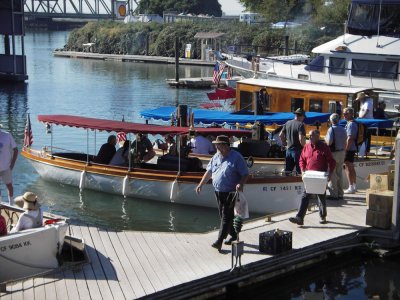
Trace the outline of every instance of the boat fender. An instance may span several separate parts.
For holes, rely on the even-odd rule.
[[[122,188],[122,194],[125,198],[127,194],[128,183],[127,185],[129,178],[127,174],[124,178]]]
[[[175,201],[177,197],[179,186],[178,188],[178,183],[177,179],[175,179],[171,186],[170,196],[170,200],[171,202],[175,202]]]
[[[84,184],[86,172],[85,170],[83,171],[82,172],[80,178],[79,188],[81,192],[82,192],[82,191],[84,187]]]

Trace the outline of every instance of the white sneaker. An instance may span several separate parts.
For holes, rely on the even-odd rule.
[[[347,188],[349,189],[344,190],[344,194],[355,194],[356,191],[351,187]]]

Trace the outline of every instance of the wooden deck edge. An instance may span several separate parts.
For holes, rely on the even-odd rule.
[[[206,297],[225,294],[230,286],[248,286],[261,281],[275,279],[289,273],[314,264],[326,259],[329,253],[340,251],[341,252],[360,246],[364,236],[360,236],[360,232],[367,232],[367,228],[356,232],[316,244],[300,249],[295,249],[282,254],[266,258],[263,260],[248,264],[239,269],[235,269],[233,272],[227,271],[222,272],[190,282],[175,286],[141,298],[142,299],[181,299],[193,297]]]

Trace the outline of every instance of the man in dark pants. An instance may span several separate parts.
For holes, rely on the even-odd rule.
[[[303,175],[305,171],[318,171],[327,172],[329,169],[328,178],[328,182],[331,178],[332,172],[334,171],[336,163],[328,146],[324,142],[320,141],[320,134],[318,130],[313,130],[309,132],[310,138],[310,143],[306,144],[302,151],[299,164]],[[289,218],[290,222],[300,225],[304,225],[304,219],[310,199],[313,194],[309,194],[304,191],[301,201],[300,207],[295,218]],[[326,207],[326,193],[322,194],[317,194],[318,200],[320,219],[320,223],[325,225],[327,212]]]
[[[233,227],[234,210],[235,200],[236,199],[235,194],[240,191],[243,191],[243,186],[247,179],[248,175],[248,169],[245,160],[239,152],[230,150],[230,146],[229,137],[221,135],[212,143],[216,145],[217,152],[211,159],[208,165],[205,173],[196,189],[196,193],[200,193],[202,186],[208,182],[211,177],[218,205],[221,222],[217,241],[212,244],[212,246],[220,251],[222,246],[223,241],[229,233],[232,237],[224,243],[229,245],[238,238]]]
[[[285,168],[285,172],[288,176],[295,167],[297,174],[300,174],[299,160],[302,149],[305,144],[305,129],[303,121],[305,117],[305,112],[300,108],[294,112],[295,116],[294,120],[291,120],[285,123],[279,135],[281,139],[284,146],[286,146],[286,153],[285,161],[286,163]]]

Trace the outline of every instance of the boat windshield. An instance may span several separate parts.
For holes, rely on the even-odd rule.
[[[305,70],[310,71],[319,72],[323,72],[324,70],[324,56],[318,55],[306,66],[305,65]]]
[[[353,0],[350,10],[348,21],[348,32],[352,34],[369,36],[378,34],[378,21],[379,23],[379,35],[400,37],[400,2],[392,0],[368,0]],[[383,5],[380,7],[380,2]]]

